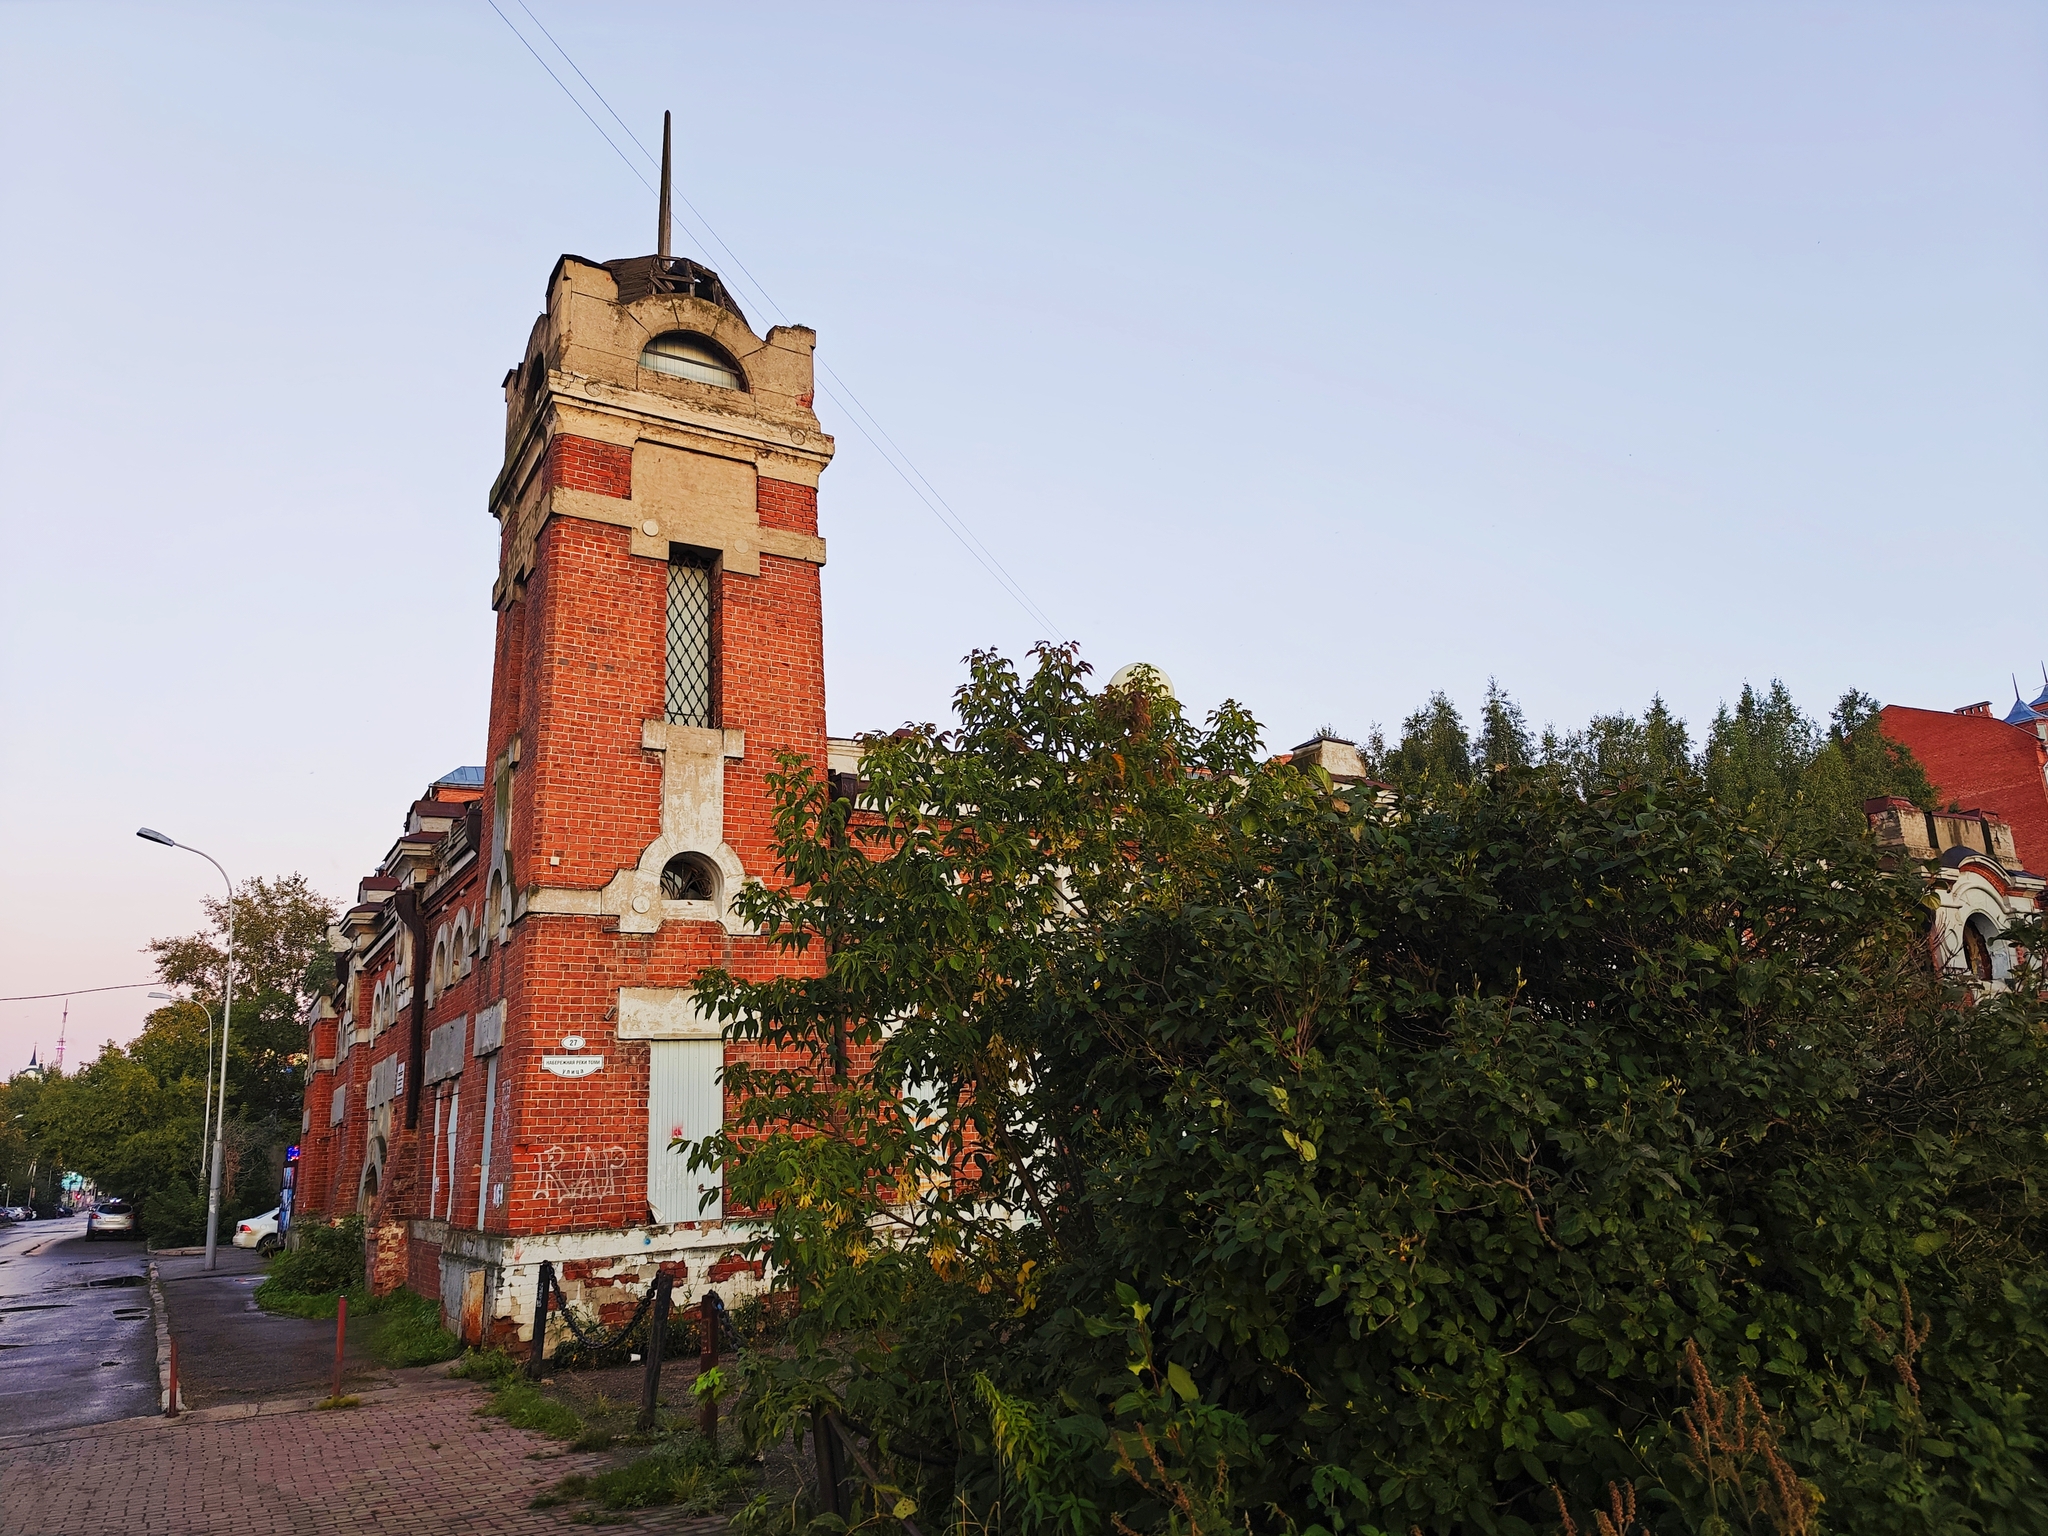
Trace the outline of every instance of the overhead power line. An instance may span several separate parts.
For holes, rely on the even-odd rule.
[[[88,994],[121,990],[132,990],[163,985],[162,981],[148,981],[141,983],[71,989],[67,991],[40,994],[0,997],[0,1003],[6,1003],[39,1000],[53,1000]]]
[[[919,501],[1032,621],[1063,642],[1067,636],[928,478],[827,361],[817,361],[836,389],[820,382],[818,390],[843,410],[847,418]],[[786,324],[786,312],[685,193],[675,194],[703,229],[703,236],[679,219],[708,258],[715,244],[729,260],[716,263],[727,272],[740,272],[765,311]],[[485,0],[645,188],[655,190],[630,157],[495,0]],[[658,167],[659,161],[524,0],[518,0],[521,9],[649,164]]]

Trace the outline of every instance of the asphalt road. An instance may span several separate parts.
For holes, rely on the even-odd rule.
[[[264,1277],[265,1261],[252,1251],[223,1244],[217,1249],[217,1269],[208,1274],[199,1255],[160,1255],[159,1276],[179,1352],[182,1403],[191,1409],[300,1396],[323,1397],[331,1385],[335,1322],[272,1315],[256,1308],[254,1290]],[[359,1319],[346,1333],[345,1384],[351,1391],[384,1374],[364,1353],[365,1320]]]
[[[75,1427],[154,1413],[161,1407],[155,1361],[155,1333],[146,1278],[144,1245],[139,1237],[87,1241],[84,1217],[69,1217],[0,1227],[0,1434]]]

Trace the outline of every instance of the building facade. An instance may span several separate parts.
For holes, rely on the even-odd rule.
[[[1923,767],[1945,812],[1925,813],[1903,800],[1877,800],[1866,806],[1879,842],[1930,864],[1938,906],[1929,939],[1938,962],[1983,983],[2002,983],[2014,960],[2012,948],[2002,936],[2014,921],[2040,915],[2048,860],[2048,685],[2032,704],[2019,698],[2001,720],[1988,700],[1946,711],[1891,705],[1881,711],[1881,727],[1887,737],[1907,747]]]
[[[331,936],[339,979],[314,1014],[297,1194],[299,1220],[361,1212],[369,1230],[372,1285],[441,1295],[446,1321],[472,1343],[528,1336],[539,1262],[552,1259],[573,1305],[601,1315],[636,1298],[659,1265],[676,1277],[680,1297],[753,1279],[724,1223],[715,1174],[693,1173],[669,1144],[717,1129],[725,1110],[718,1074],[731,1048],[693,1004],[689,981],[707,963],[755,978],[821,962],[787,957],[748,930],[731,904],[744,883],[773,875],[768,774],[787,751],[828,763],[825,719],[817,487],[834,449],[812,410],[814,333],[788,325],[757,335],[713,271],[663,256],[599,262],[563,256],[520,361],[505,375],[505,460],[488,499],[500,529],[492,699],[484,765],[450,772],[409,808],[401,835]]]

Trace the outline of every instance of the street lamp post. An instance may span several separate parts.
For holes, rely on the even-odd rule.
[[[207,1005],[200,1003],[206,1018],[206,1046],[205,1051],[206,1073],[202,1102],[203,1106],[200,1160],[196,1177],[197,1182],[204,1182],[208,1130],[210,1125],[212,1093],[212,1044],[211,1011]],[[153,991],[147,994],[150,999],[177,1002],[197,1001],[196,999],[162,991]]]
[[[213,1140],[208,1199],[204,1267],[208,1271],[215,1269],[224,1162],[223,1145],[228,1042],[232,995],[234,885],[219,862],[202,851],[180,843],[163,833],[144,827],[136,835],[148,841],[194,853],[210,862],[222,876],[227,889],[226,954],[224,964],[223,1007],[218,1098],[213,1119]]]

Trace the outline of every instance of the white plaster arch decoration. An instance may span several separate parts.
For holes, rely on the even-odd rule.
[[[703,728],[648,721],[643,724],[643,749],[662,754],[660,835],[646,847],[634,868],[620,870],[601,891],[539,888],[526,899],[525,911],[617,916],[621,933],[653,933],[669,920],[718,921],[729,934],[742,935],[754,930],[733,911],[732,901],[749,878],[737,853],[724,839],[724,783],[726,763],[745,757],[744,733],[736,729]],[[669,901],[662,894],[662,872],[672,858],[687,853],[705,858],[717,872],[715,900]]]
[[[1967,867],[1960,869],[1948,890],[1944,893],[1936,924],[1939,939],[1939,959],[1944,968],[1967,970],[1964,930],[1973,919],[1979,919],[1993,960],[1993,980],[2001,980],[2010,969],[2011,947],[1999,937],[2008,925],[2010,913],[2004,893],[1981,873]]]
[[[472,926],[467,908],[457,910],[450,927],[449,950],[449,984],[453,984],[468,975],[471,969],[472,946],[471,941]]]
[[[431,1005],[447,986],[449,975],[449,961],[448,928],[444,925],[435,933],[432,951],[432,961],[426,985],[427,1002]]]
[[[374,1134],[369,1140],[363,1167],[359,1177],[356,1206],[357,1213],[367,1215],[373,1202],[381,1192],[383,1168],[388,1149],[385,1137]]]

